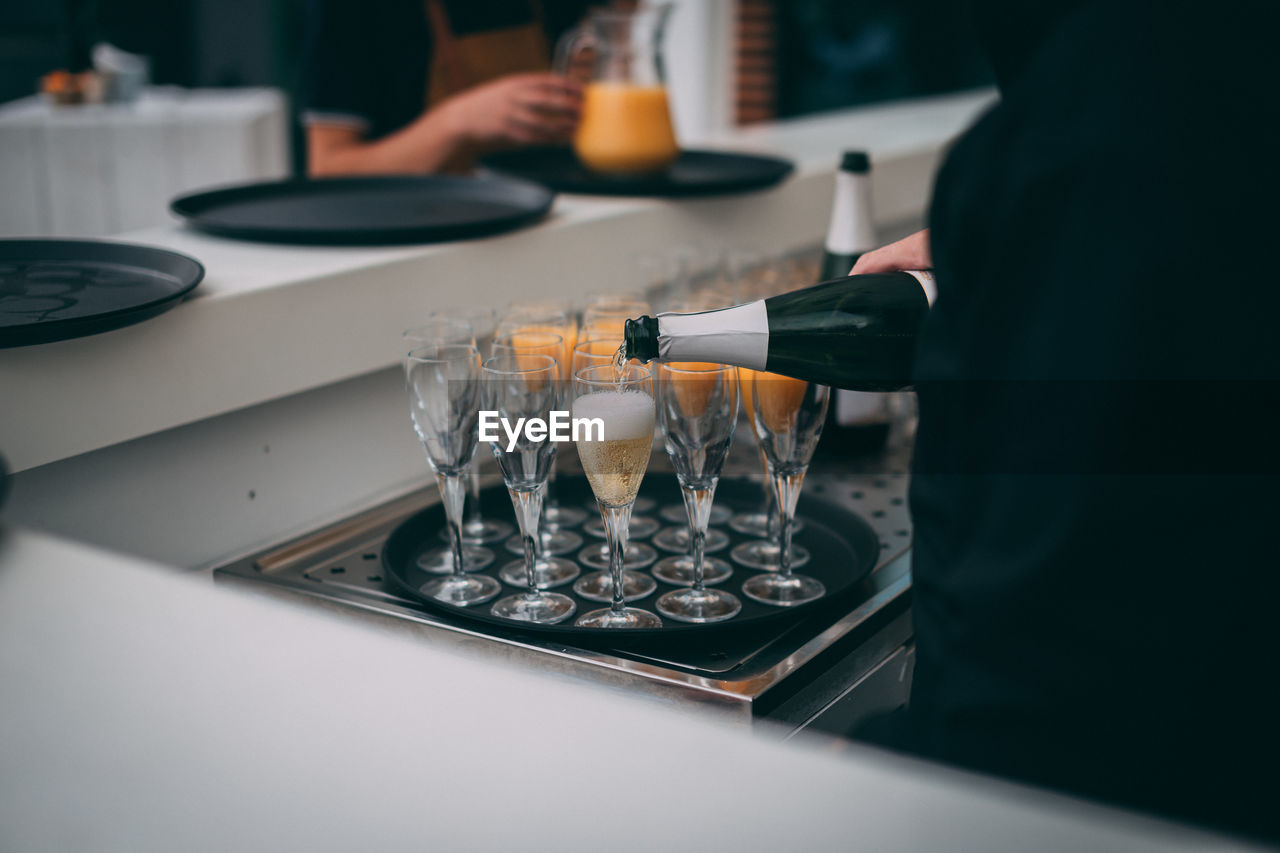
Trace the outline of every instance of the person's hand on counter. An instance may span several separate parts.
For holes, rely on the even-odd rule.
[[[889,272],[908,270],[926,270],[932,268],[929,229],[926,228],[902,239],[861,255],[851,270],[849,275]]]

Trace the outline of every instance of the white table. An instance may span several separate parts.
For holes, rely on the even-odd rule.
[[[25,236],[96,237],[170,222],[169,200],[184,192],[213,185],[286,177],[288,170],[286,103],[282,93],[273,89],[187,90],[167,87],[148,89],[138,103],[53,107],[37,95],[0,105],[0,237]]]

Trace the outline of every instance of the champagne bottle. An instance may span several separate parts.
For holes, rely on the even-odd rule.
[[[933,275],[926,270],[850,276],[726,309],[689,314],[668,313],[626,320],[624,340],[625,356],[645,362],[653,360],[718,362],[776,373],[844,389],[882,392],[901,388],[910,383],[917,331],[935,296]]]
[[[821,281],[847,276],[860,256],[877,246],[870,185],[870,159],[865,151],[845,151],[836,175],[832,209],[821,267]],[[839,390],[834,395],[824,433],[824,448],[846,453],[867,453],[883,447],[888,437],[892,421],[889,393]]]
[[[861,151],[847,151],[843,155],[836,179],[832,210],[821,267],[820,280],[828,280],[847,276],[861,254],[878,246],[875,233],[870,188],[870,162],[866,153]]]

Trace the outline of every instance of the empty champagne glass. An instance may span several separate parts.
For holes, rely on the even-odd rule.
[[[610,549],[611,607],[583,614],[575,624],[582,627],[625,628],[660,628],[663,621],[649,611],[625,606],[623,557],[627,541],[628,520],[652,451],[654,424],[654,406],[651,371],[639,365],[625,365],[619,374],[612,366],[585,368],[574,376],[572,416],[581,428],[575,440],[582,466],[594,493],[607,530]]]
[[[777,503],[763,441],[757,438],[757,444],[763,477],[762,484],[766,501],[760,510],[753,513],[743,513],[730,518],[730,526],[738,532],[763,538],[736,545],[731,552],[732,559],[742,566],[759,571],[776,571],[780,568],[781,532]],[[752,428],[752,433],[756,434],[756,412],[754,404],[754,384],[757,371],[739,367],[738,372],[742,404]],[[803,546],[792,544],[790,552],[792,568],[799,568],[809,562],[809,554]],[[798,533],[804,525],[799,518],[792,518],[792,535]]]
[[[657,512],[661,519],[674,526],[657,531],[652,540],[654,545],[662,550],[682,554],[689,554],[692,543],[690,537],[689,518],[684,501],[679,504],[672,503],[662,505]],[[693,294],[669,303],[665,311],[673,313],[693,313],[727,307],[733,303],[722,303],[705,294]],[[709,528],[704,546],[705,553],[710,554],[728,547],[729,541],[727,534]],[[710,525],[721,525],[728,521],[732,514],[727,508],[712,505]],[[708,568],[708,583],[715,583],[713,579],[720,570],[718,566]]]
[[[460,317],[448,317],[433,313],[423,324],[406,330],[402,334],[402,340],[411,348],[433,345],[450,345],[475,346],[476,341],[471,323]],[[447,527],[439,533],[447,546],[428,550],[420,555],[417,561],[418,566],[425,571],[438,574],[451,574],[454,569],[452,548],[448,546],[451,534]],[[492,563],[494,558],[492,552],[480,546],[496,540],[492,538],[485,540],[469,536],[464,523],[463,531],[464,553],[464,569],[469,572],[480,571]],[[466,474],[474,484],[473,488],[478,489],[477,466],[468,462]],[[510,535],[511,527],[504,524],[500,538]]]
[[[545,501],[547,482],[545,477],[542,484],[543,497],[539,504],[540,518],[533,531],[537,553],[536,571],[539,588],[550,588],[569,583],[581,573],[577,565],[560,557],[582,547],[583,537],[565,529],[554,529],[545,523]],[[494,356],[510,356],[521,362],[547,357],[552,359],[557,368],[551,379],[550,392],[556,396],[556,409],[563,409],[567,402],[567,386],[563,379],[559,358],[563,358],[563,339],[559,334],[531,329],[515,333],[495,336],[491,350]],[[500,577],[507,582],[517,586],[524,575],[524,567],[520,561],[514,561],[501,568]],[[524,536],[518,535],[507,539],[506,546],[508,551],[520,555],[524,554]]]
[[[449,604],[470,606],[489,601],[500,592],[500,584],[492,578],[466,574],[463,545],[460,526],[465,492],[463,477],[476,451],[481,365],[478,351],[471,345],[439,344],[413,349],[405,359],[405,370],[412,420],[440,489],[450,532],[450,552],[451,574],[431,581],[421,587],[422,594]],[[492,554],[482,549],[473,549],[482,552],[492,561]]]
[[[564,595],[542,591],[539,584],[536,546],[543,488],[557,449],[557,444],[544,434],[540,440],[521,429],[513,439],[502,429],[492,433],[497,438],[488,442],[514,504],[524,547],[525,591],[499,599],[490,610],[495,616],[540,624],[555,624],[570,617],[577,608],[573,600]],[[550,356],[507,353],[493,356],[483,364],[483,407],[511,425],[538,419],[549,424],[552,412],[562,405],[558,364]]]
[[[496,313],[490,306],[478,306],[432,312],[427,325],[409,330],[406,335],[432,332],[432,338],[422,343],[441,342],[441,336],[462,328],[462,323],[469,330],[471,343],[476,346],[483,359],[490,346],[496,325]],[[478,460],[469,466],[470,498],[462,527],[464,544],[473,546],[484,545],[500,542],[512,535],[513,529],[511,525],[500,520],[484,518],[481,508],[481,490],[480,465]],[[447,537],[447,531],[442,531],[442,537]]]
[[[755,418],[752,423],[766,458],[777,501],[780,525],[779,567],[777,572],[755,575],[743,584],[743,593],[754,600],[777,606],[793,606],[817,599],[825,594],[825,588],[818,579],[794,573],[791,558],[792,521],[805,474],[821,433],[830,397],[827,386],[767,373],[755,373],[751,380]]]
[[[665,445],[680,484],[692,533],[692,553],[687,557],[670,557],[658,562],[652,573],[661,581],[689,587],[664,593],[654,604],[661,615],[680,621],[700,623],[725,621],[741,611],[741,602],[725,590],[707,589],[704,573],[707,560],[704,547],[715,490],[731,442],[738,413],[738,384],[734,368],[720,364],[698,363],[658,364],[655,403]],[[731,569],[719,560],[719,568],[725,579]]]
[[[572,376],[570,366],[579,331],[576,313],[569,305],[553,301],[530,300],[513,302],[499,328],[499,333],[505,336],[526,336],[532,333],[547,333],[561,336],[562,351],[557,358],[563,384],[566,389]],[[543,512],[542,525],[543,531],[554,531],[577,526],[587,519],[587,513],[575,507],[564,506],[559,500],[556,487],[557,471],[554,463],[547,484]]]

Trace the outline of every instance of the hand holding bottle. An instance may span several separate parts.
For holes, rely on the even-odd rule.
[[[929,229],[926,228],[895,242],[862,254],[848,273],[849,275],[932,269]]]

